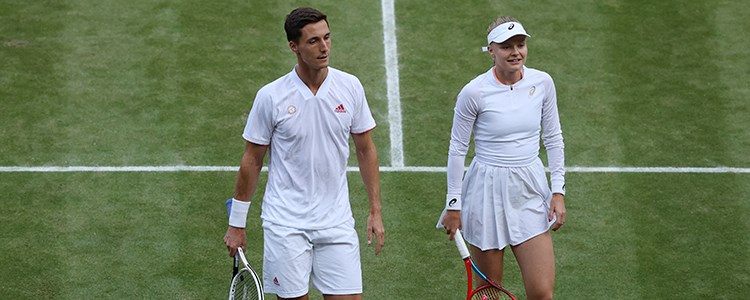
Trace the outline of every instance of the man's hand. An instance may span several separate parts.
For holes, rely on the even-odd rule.
[[[245,228],[238,228],[229,226],[226,233],[224,237],[224,241],[226,245],[229,252],[229,257],[234,257],[238,247],[243,247],[241,248],[246,249],[246,233]]]
[[[381,214],[379,213],[373,213],[371,212],[368,217],[367,226],[367,235],[368,245],[372,243],[372,237],[374,233],[376,239],[375,254],[378,256],[384,244],[384,236],[385,232]]]

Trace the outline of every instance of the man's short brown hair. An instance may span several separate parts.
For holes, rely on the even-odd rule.
[[[284,26],[288,41],[292,41],[298,43],[301,36],[301,29],[305,26],[311,23],[316,23],[322,20],[328,24],[326,15],[316,9],[308,7],[302,7],[292,10],[286,17],[285,24]]]

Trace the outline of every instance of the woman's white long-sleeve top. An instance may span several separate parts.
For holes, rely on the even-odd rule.
[[[545,72],[531,68],[523,67],[523,78],[511,86],[500,83],[495,75],[494,67],[467,83],[458,95],[454,113],[448,160],[448,198],[456,196],[460,199],[464,165],[472,133],[474,134],[475,152],[475,160],[488,165],[511,167],[520,167],[529,165],[539,157],[540,137],[547,152],[548,166],[550,172],[551,192],[565,194],[564,145],[558,110],[555,85],[550,75]]]

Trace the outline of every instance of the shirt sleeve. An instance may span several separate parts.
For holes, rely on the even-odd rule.
[[[371,130],[377,125],[373,117],[366,98],[364,88],[359,80],[355,78],[354,83],[354,95],[357,105],[356,109],[354,113],[351,128],[350,130],[352,134],[361,134]]]
[[[478,115],[479,107],[477,99],[477,93],[473,93],[471,88],[467,86],[458,94],[454,113],[448,154],[447,177],[447,194],[451,196],[458,196],[460,200],[465,160],[469,146],[472,132],[475,121]]]
[[[564,144],[558,110],[555,86],[553,80],[549,78],[545,97],[542,109],[542,141],[547,152],[548,164],[550,172],[551,192],[565,194]]]
[[[262,145],[269,145],[271,140],[274,126],[275,126],[274,122],[273,99],[263,88],[257,93],[248,117],[243,133],[243,138],[250,142]]]
[[[461,200],[462,184],[465,166],[465,160],[469,146],[473,126],[478,114],[479,109],[477,103],[476,97],[472,96],[471,90],[468,84],[458,95],[455,107],[448,154],[447,171],[447,190],[445,207],[442,212],[437,221],[436,228],[442,228],[442,220],[448,210],[460,210],[462,206]]]

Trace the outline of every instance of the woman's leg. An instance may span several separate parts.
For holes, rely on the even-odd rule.
[[[503,260],[504,250],[499,250],[495,249],[483,251],[472,245],[471,247],[472,259],[479,269],[483,273],[492,281],[502,286],[503,270]],[[479,276],[474,276],[474,288],[486,284]]]
[[[527,295],[527,299],[532,300],[552,299],[555,279],[555,263],[553,247],[553,243],[549,232],[548,231],[511,248],[512,249],[520,268],[524,282]]]

